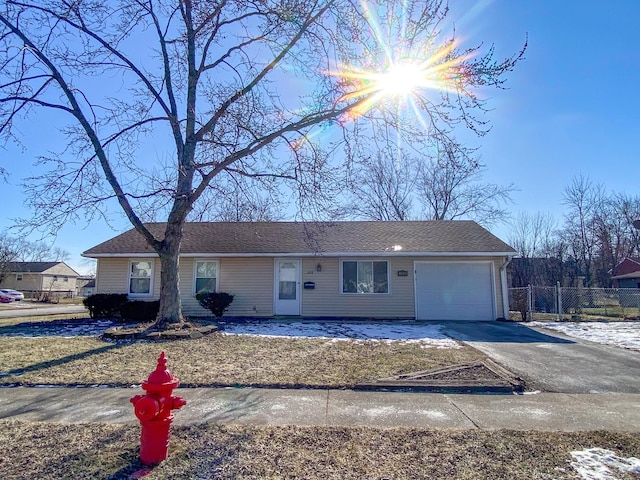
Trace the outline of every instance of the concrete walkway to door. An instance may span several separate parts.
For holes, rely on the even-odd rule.
[[[441,322],[442,332],[454,339],[462,341],[480,350],[507,369],[526,380],[528,389],[534,388],[548,392],[567,393],[640,393],[640,352],[607,345],[597,344],[541,328],[513,322],[475,322],[455,321],[453,322]]]

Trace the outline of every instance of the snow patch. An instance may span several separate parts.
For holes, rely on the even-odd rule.
[[[634,473],[640,473],[640,459],[633,457],[626,458],[615,455],[612,451],[599,448],[593,448],[584,450],[570,452],[574,460],[571,465],[583,480],[616,480],[617,478],[612,470],[617,470],[621,472]]]
[[[107,416],[119,414],[122,411],[120,410],[114,409],[116,410],[112,410],[98,413],[99,416]]]
[[[404,323],[352,323],[346,322],[340,323],[328,322],[324,323],[304,322],[285,322],[258,321],[254,322],[225,323],[221,324],[223,335],[250,335],[266,337],[283,337],[316,338],[325,339],[329,342],[352,341],[360,343],[365,341],[391,343],[389,342],[416,343],[424,348],[457,349],[463,347],[457,341],[453,340],[442,333],[442,326]]]
[[[415,413],[417,413],[424,416],[435,419],[447,419],[450,417],[444,413],[440,411],[432,410],[419,410]]]
[[[640,351],[640,324],[637,322],[532,322],[527,325],[535,327],[541,327],[551,329],[573,337],[582,339],[596,343],[617,346],[623,348]]]
[[[387,406],[380,407],[370,408],[363,409],[363,413],[369,416],[386,416],[399,413],[395,407]]]

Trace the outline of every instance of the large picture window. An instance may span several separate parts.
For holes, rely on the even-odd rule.
[[[217,288],[217,280],[218,262],[209,260],[205,261],[195,261],[195,279],[194,283],[195,289],[195,294],[205,291],[215,292]]]
[[[389,293],[388,272],[388,261],[342,261],[342,293],[364,294],[384,294]]]
[[[153,260],[142,260],[138,261],[130,261],[129,290],[129,294],[134,295],[151,295],[153,272]]]

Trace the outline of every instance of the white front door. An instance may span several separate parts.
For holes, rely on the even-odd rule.
[[[274,303],[274,311],[275,315],[300,315],[300,273],[301,263],[300,259],[276,259],[275,264],[275,280]]]

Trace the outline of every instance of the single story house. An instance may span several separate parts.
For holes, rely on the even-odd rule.
[[[627,257],[615,266],[611,273],[612,284],[614,288],[640,288],[640,257]]]
[[[49,292],[71,297],[75,295],[76,289],[76,280],[79,274],[64,262],[9,262],[7,268],[8,273],[4,273],[0,286],[2,288],[14,289],[22,292],[28,295],[36,295],[42,292]]]
[[[188,315],[207,315],[194,296],[200,290],[212,290],[234,294],[234,300],[228,311],[229,316],[289,316],[312,317],[393,318],[429,320],[494,320],[508,315],[506,266],[516,251],[474,221],[416,221],[378,222],[355,221],[351,222],[206,222],[185,224],[179,263],[179,281],[184,313]],[[97,259],[96,289],[97,293],[127,293],[131,299],[158,299],[160,285],[159,258],[139,233],[132,229],[84,252],[84,256]],[[160,238],[165,227],[164,223],[150,223],[147,227]]]
[[[95,276],[81,276],[77,278],[76,287],[77,291],[76,292],[77,295],[83,297],[87,297],[95,293]]]

